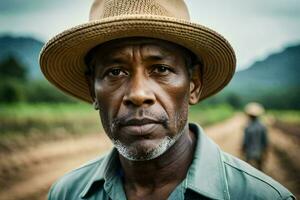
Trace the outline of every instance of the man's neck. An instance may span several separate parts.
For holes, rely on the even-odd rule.
[[[187,129],[179,139],[175,142],[173,146],[169,149],[162,155],[157,158],[151,160],[145,161],[131,161],[121,156],[120,157],[121,165],[125,175],[124,178],[124,186],[126,194],[128,199],[136,199],[134,198],[128,198],[129,194],[137,194],[144,199],[146,199],[144,195],[153,194],[158,190],[161,195],[164,194],[169,195],[182,180],[186,177],[188,169],[193,159],[194,150],[195,144],[196,139],[194,134]]]

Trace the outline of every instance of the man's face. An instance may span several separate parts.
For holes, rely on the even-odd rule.
[[[191,82],[186,65],[182,49],[176,45],[164,41],[153,39],[139,39],[127,39],[111,42],[97,48],[93,55],[93,59],[95,67],[95,76],[92,85],[95,100],[99,106],[102,124],[107,134],[121,155],[130,160],[149,160],[157,157],[162,154],[175,143],[184,131],[188,130],[187,121]]]

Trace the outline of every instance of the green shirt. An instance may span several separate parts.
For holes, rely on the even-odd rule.
[[[193,123],[188,126],[192,132],[194,132],[197,138],[197,143],[193,160],[186,177],[174,190],[170,195],[168,200],[199,199],[237,200],[264,199],[276,200],[283,199],[295,199],[293,195],[285,188],[271,178],[235,157],[224,152],[210,139],[206,136],[201,128]],[[77,169],[72,171],[64,176],[51,187],[49,194],[49,200],[79,200],[83,199],[96,200],[125,200],[126,196],[122,184],[123,173],[120,166],[117,149],[113,149],[108,155],[90,162]]]

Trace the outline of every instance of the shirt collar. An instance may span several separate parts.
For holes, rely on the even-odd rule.
[[[197,138],[197,142],[195,150],[194,157],[193,161],[189,169],[187,177],[187,188],[192,190],[195,192],[210,198],[213,199],[229,199],[229,193],[228,188],[227,181],[225,177],[225,173],[219,147],[209,138],[205,134],[202,128],[195,124],[189,124],[190,130],[196,134]]]
[[[86,186],[80,194],[80,197],[83,199],[87,197],[91,190],[94,184],[98,182],[103,182],[112,178],[115,174],[117,166],[116,163],[119,163],[118,159],[118,154],[116,149],[114,147],[113,150],[109,152],[109,154],[103,157],[103,160],[96,166],[95,171],[89,182],[88,182]]]
[[[212,140],[207,137],[201,127],[195,124],[189,124],[189,127],[192,132],[194,132],[197,137],[197,142],[194,155],[194,158],[187,175],[187,188],[195,192],[207,197],[214,199],[229,199],[229,194],[227,182],[225,175],[220,149]],[[95,172],[91,179],[88,183],[84,189],[80,194],[81,198],[86,198],[88,195],[94,183],[108,180],[113,177],[116,170],[118,154],[116,149],[114,148],[108,155],[104,157],[102,162],[95,168]]]

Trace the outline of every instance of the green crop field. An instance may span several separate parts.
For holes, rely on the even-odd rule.
[[[81,135],[98,132],[102,132],[102,127],[97,113],[92,106],[84,103],[76,104],[28,104],[22,103],[18,104],[0,105],[0,151],[11,151],[19,148],[23,148],[36,145],[42,142]]]
[[[212,106],[203,106],[200,104],[191,107],[189,115],[189,121],[195,122],[201,125],[201,126],[205,126],[212,125],[212,124],[220,122],[231,117],[232,117],[235,112],[235,110],[231,107],[229,105],[223,104]]]
[[[300,124],[300,111],[294,110],[270,110],[272,111],[268,111],[267,114],[268,116],[272,116],[277,120],[285,123],[292,124]]]
[[[85,104],[26,104],[4,105],[0,105],[0,131],[1,135],[5,134],[7,136],[9,135],[20,134],[24,135],[29,134],[32,132],[41,132],[45,134],[48,134],[52,132],[60,131],[77,134],[76,133],[88,132],[94,129],[99,124],[98,113],[94,111],[91,105]]]

